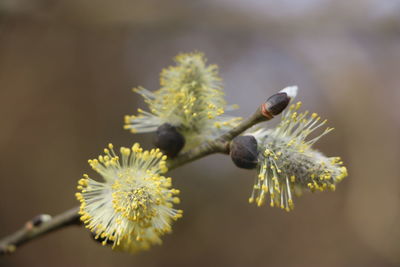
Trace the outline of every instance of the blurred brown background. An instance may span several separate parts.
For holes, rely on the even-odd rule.
[[[234,168],[228,157],[215,155],[173,171],[175,187],[182,190],[180,207],[185,210],[184,217],[175,224],[173,234],[164,238],[164,244],[144,253],[133,255],[114,252],[93,242],[84,228],[72,227],[27,244],[12,255],[0,259],[0,266],[335,266],[400,266],[400,188],[399,184],[400,126],[400,2],[395,0],[300,0],[296,1],[216,0],[212,1],[110,0],[0,0],[0,148],[3,153],[0,157],[0,237],[22,226],[24,222],[39,213],[55,214],[78,204],[74,197],[76,183],[81,174],[90,170],[86,160],[97,156],[109,141],[117,145],[128,145],[138,140],[146,147],[151,147],[151,136],[133,135],[122,129],[123,115],[135,113],[136,108],[144,106],[142,100],[129,89],[140,84],[149,89],[158,89],[159,71],[172,63],[172,57],[181,52],[204,51],[210,63],[218,63],[225,83],[227,100],[242,107],[234,114],[248,116],[262,100],[286,86],[296,84],[300,87],[298,99],[304,102],[305,107],[326,117],[336,130],[318,143],[316,147],[331,156],[342,156],[351,175],[339,185],[336,193],[308,194],[296,200],[296,209],[290,213],[268,207],[258,208],[247,204],[255,173]]]

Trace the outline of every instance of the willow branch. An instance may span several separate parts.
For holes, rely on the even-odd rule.
[[[211,154],[218,153],[229,154],[229,150],[230,142],[233,138],[239,135],[251,127],[258,123],[271,119],[273,115],[267,115],[263,113],[263,109],[260,107],[253,115],[244,120],[239,124],[235,127],[215,140],[205,142],[199,146],[188,151],[180,154],[176,158],[168,160],[168,169],[170,170],[176,168],[180,166],[196,160]]]
[[[80,224],[78,212],[80,207],[75,207],[60,214],[54,217],[49,220],[42,223],[36,226],[34,220],[28,221],[21,229],[10,235],[0,240],[0,255],[6,254],[14,252],[16,248],[32,240],[54,231],[63,227],[71,225],[76,225]]]
[[[276,115],[280,113],[286,107],[289,102],[288,97],[285,92],[284,104],[282,104],[282,93],[278,93],[269,98],[253,115],[241,122],[235,127],[215,140],[208,141],[195,148],[184,153],[179,154],[176,158],[167,160],[168,168],[170,170],[193,161],[214,153],[220,153],[229,154],[229,149],[231,140],[245,131],[254,125],[258,123],[272,119]],[[38,225],[34,225],[34,221],[28,221],[24,227],[16,232],[0,240],[0,255],[14,252],[18,247],[30,241],[61,228],[79,223],[79,207],[75,207],[60,214]]]

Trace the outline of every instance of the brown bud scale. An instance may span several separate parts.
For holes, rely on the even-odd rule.
[[[237,167],[247,169],[253,169],[257,167],[258,163],[258,147],[256,139],[252,136],[238,136],[232,140],[230,148],[230,155],[232,160]]]

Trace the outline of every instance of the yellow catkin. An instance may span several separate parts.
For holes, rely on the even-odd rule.
[[[306,138],[328,121],[322,121],[316,112],[309,115],[309,111],[298,113],[297,110],[301,107],[301,103],[299,102],[290,106],[287,112],[283,113],[281,122],[276,128],[267,130],[263,129],[258,130],[252,133],[256,139],[261,150],[259,159],[257,180],[254,186],[250,203],[256,199],[256,203],[259,207],[264,204],[265,194],[269,194],[271,207],[279,207],[287,211],[293,210],[294,206],[293,195],[300,195],[302,191],[309,191],[313,192],[330,190],[331,191],[336,191],[336,185],[348,175],[346,167],[342,166],[343,163],[340,157],[328,157],[312,149],[312,145],[322,137],[334,129],[328,127],[319,135],[311,139]]]
[[[97,182],[85,174],[78,182],[78,193],[74,194],[81,203],[79,214],[81,219],[89,230],[96,234],[95,238],[101,238],[103,245],[111,244],[113,249],[131,252],[147,249],[152,245],[161,243],[160,236],[171,231],[171,222],[183,216],[181,210],[173,209],[173,204],[178,204],[180,201],[178,197],[179,191],[171,188],[171,179],[160,175],[166,171],[166,158],[157,148],[150,151],[143,150],[137,142],[130,148],[120,147],[120,157],[115,153],[113,144],[109,144],[104,151],[105,155],[99,156],[99,159],[89,160],[90,166],[103,177],[104,182]]]

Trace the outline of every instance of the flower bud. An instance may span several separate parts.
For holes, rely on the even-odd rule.
[[[271,118],[279,114],[287,107],[291,100],[292,99],[296,96],[297,92],[297,86],[291,86],[285,88],[279,92],[273,95],[263,104],[262,109],[263,115],[267,117]]]
[[[170,124],[166,123],[165,123],[158,127],[158,128],[156,132],[156,137],[154,142],[156,147],[158,147],[163,153],[169,157],[174,157],[180,152],[183,147],[185,143],[185,139],[184,139],[183,135],[178,132],[175,127]]]
[[[230,146],[230,155],[232,160],[237,167],[247,169],[253,169],[257,167],[258,161],[258,148],[256,139],[252,136],[248,135],[249,136],[239,136],[233,139]]]
[[[52,217],[50,215],[46,214],[41,214],[36,216],[31,220],[31,221],[33,225],[34,226],[36,227],[42,224],[43,223],[48,221],[51,220]]]
[[[25,227],[30,230],[31,229],[35,227],[37,227],[46,222],[52,219],[52,217],[50,215],[46,214],[40,214],[29,220],[25,225]]]
[[[265,109],[272,115],[274,116],[279,114],[286,108],[290,101],[290,99],[286,93],[278,93],[276,94],[275,94],[268,99],[264,105],[265,105]]]

